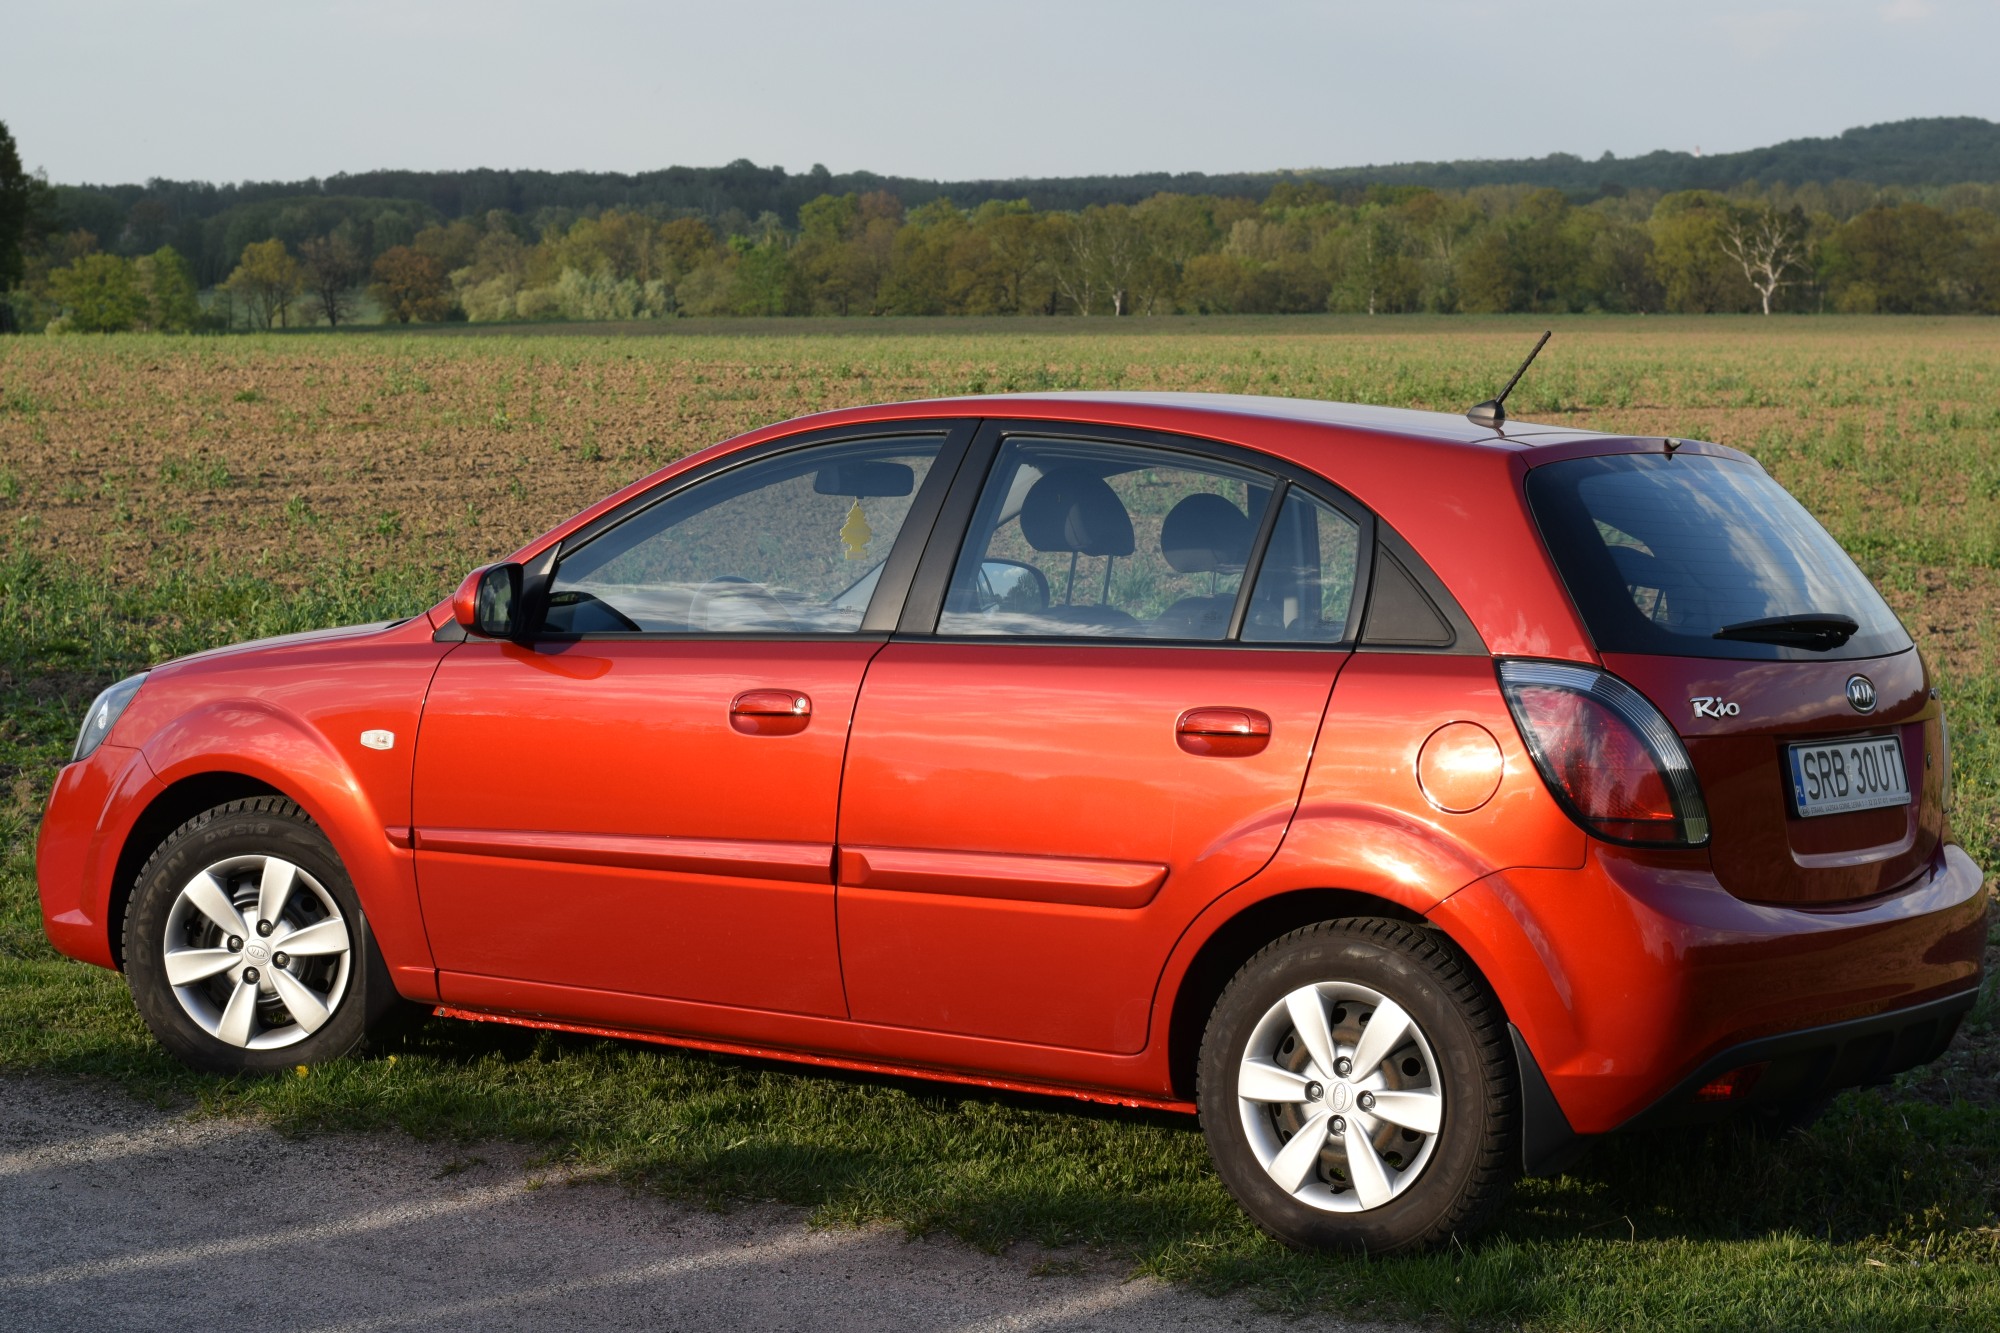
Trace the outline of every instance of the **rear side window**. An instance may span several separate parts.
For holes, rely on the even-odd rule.
[[[1526,481],[1530,507],[1564,581],[1600,651],[1750,660],[1812,660],[1883,655],[1908,649],[1911,641],[1894,614],[1841,548],[1796,500],[1754,463],[1693,454],[1646,454],[1573,459],[1534,469]],[[1785,617],[1808,626],[1843,617],[1855,623],[1844,642],[1786,643]]]
[[[1264,555],[1240,637],[1246,642],[1340,642],[1347,639],[1358,557],[1359,523],[1301,490],[1288,491]]]

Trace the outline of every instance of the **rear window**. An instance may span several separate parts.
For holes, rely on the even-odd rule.
[[[1893,612],[1833,539],[1796,500],[1754,463],[1702,455],[1633,454],[1568,460],[1534,469],[1526,480],[1530,507],[1566,585],[1600,651],[1751,660],[1820,660],[1884,655],[1908,649],[1911,641]],[[1716,638],[1717,631],[1778,616],[1847,616],[1859,625],[1847,642],[1825,650],[1738,638]]]

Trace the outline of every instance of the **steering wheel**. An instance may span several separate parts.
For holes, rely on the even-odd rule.
[[[692,627],[705,632],[734,629],[761,630],[795,628],[795,622],[785,602],[763,584],[734,573],[725,573],[709,579],[696,590],[696,599],[690,609],[690,620],[700,622]],[[714,603],[729,600],[756,601],[764,610],[765,617],[776,623],[749,625],[717,625],[711,608]]]

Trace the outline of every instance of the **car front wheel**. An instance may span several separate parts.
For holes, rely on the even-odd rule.
[[[1475,1231],[1507,1193],[1518,1157],[1515,1097],[1505,1022],[1480,981],[1441,938],[1420,927],[1386,920],[1356,919],[1321,923],[1285,935],[1249,960],[1224,991],[1210,1019],[1200,1056],[1198,1096],[1203,1125],[1220,1175],[1253,1220],[1278,1239],[1300,1247],[1382,1253],[1424,1247]]]
[[[335,1058],[359,1047],[368,1032],[400,1007],[347,873],[321,829],[295,804],[273,796],[233,801],[197,815],[164,840],[140,872],[126,915],[125,968],[138,1011],[164,1046],[195,1068],[227,1073],[278,1069]]]

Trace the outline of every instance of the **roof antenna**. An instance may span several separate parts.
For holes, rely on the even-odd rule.
[[[1507,419],[1504,401],[1552,335],[1552,330],[1545,330],[1518,370],[1496,397],[1473,407],[1466,414],[1467,418],[1475,424],[1497,428]]]

